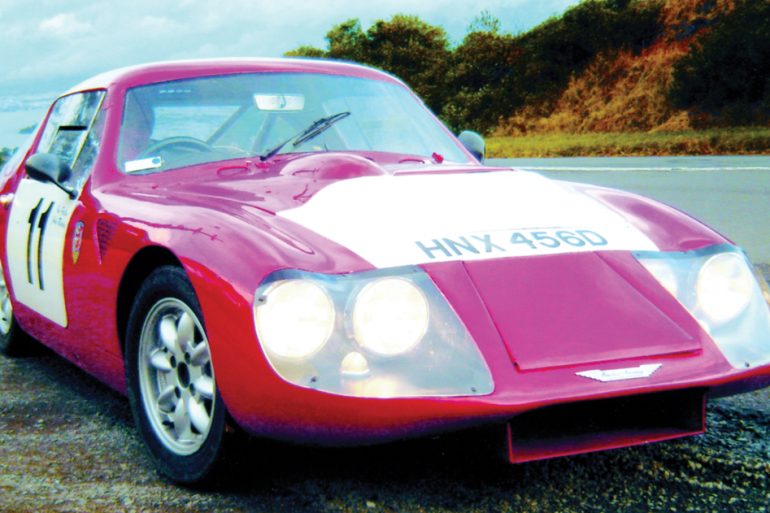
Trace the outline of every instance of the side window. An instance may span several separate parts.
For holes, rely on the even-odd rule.
[[[51,153],[56,155],[74,171],[67,183],[78,190],[83,185],[90,171],[98,149],[102,125],[97,114],[104,95],[104,91],[94,91],[69,95],[61,98],[55,103],[40,140],[37,151]]]
[[[86,137],[81,150],[72,168],[72,173],[68,183],[74,190],[80,190],[90,174],[100,146],[105,116],[99,113]]]

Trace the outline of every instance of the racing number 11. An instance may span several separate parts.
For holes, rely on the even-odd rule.
[[[36,229],[39,229],[39,235],[37,238],[36,256],[37,260],[37,283],[40,290],[45,290],[42,263],[42,247],[45,230],[54,205],[53,200],[43,212],[43,201],[42,197],[31,211],[28,220],[29,227],[26,252],[27,258],[27,273],[28,281],[31,285],[35,284],[33,273],[33,254],[32,246]]]

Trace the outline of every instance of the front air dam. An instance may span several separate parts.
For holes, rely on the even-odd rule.
[[[625,397],[552,406],[528,412],[515,417],[507,425],[508,458],[511,463],[517,463],[650,443],[703,433],[705,429],[705,389],[695,389]]]

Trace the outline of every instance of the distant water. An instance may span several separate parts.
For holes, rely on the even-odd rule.
[[[15,148],[23,144],[30,137],[29,133],[22,133],[25,129],[37,125],[45,114],[55,95],[50,94],[42,95],[16,96],[0,96],[0,148]]]

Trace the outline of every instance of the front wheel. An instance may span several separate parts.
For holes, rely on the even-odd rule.
[[[176,482],[187,484],[199,484],[211,478],[222,457],[225,428],[225,408],[217,389],[211,355],[199,305],[192,286],[181,268],[167,266],[157,269],[145,281],[138,292],[129,318],[126,346],[126,375],[128,394],[135,422],[151,457],[161,473]]]

